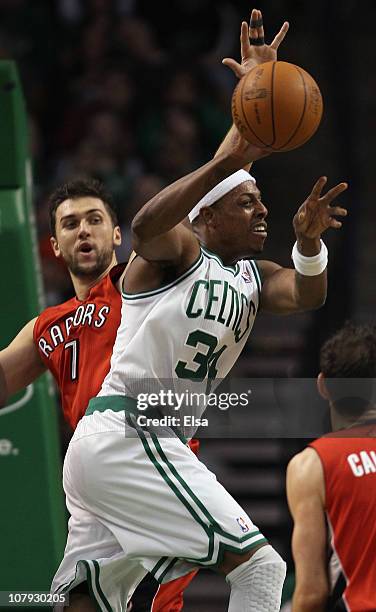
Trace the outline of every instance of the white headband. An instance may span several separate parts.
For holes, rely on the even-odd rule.
[[[201,208],[213,205],[217,201],[240,184],[247,181],[251,181],[256,182],[254,177],[244,170],[242,169],[229,176],[218,184],[199,201],[188,215],[191,223],[199,214]]]

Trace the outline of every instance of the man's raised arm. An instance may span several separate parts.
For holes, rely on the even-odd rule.
[[[295,269],[284,268],[272,262],[264,261],[258,262],[263,278],[263,284],[261,296],[261,307],[265,311],[277,314],[286,314],[318,308],[325,303],[327,288],[327,251],[325,246],[321,241],[321,236],[328,228],[341,229],[342,223],[335,217],[343,217],[347,215],[346,209],[332,204],[335,199],[348,188],[346,183],[339,183],[322,196],[322,191],[327,181],[326,177],[321,177],[316,183],[311,193],[299,209],[294,217],[293,224],[296,237],[296,243],[292,253]]]
[[[45,367],[39,356],[38,351],[33,338],[33,331],[36,319],[34,319],[27,323],[24,327],[9,345],[0,352],[0,407],[6,403],[8,397],[27,386],[45,371]]]
[[[182,178],[166,188],[146,204],[135,217],[132,224],[133,249],[145,259],[162,264],[188,267],[199,254],[199,244],[193,233],[183,226],[182,222],[200,199],[218,183],[240,168],[249,167],[252,162],[263,157],[271,152],[266,149],[261,149],[246,142],[233,125],[220,146],[213,160],[189,175]],[[241,64],[230,58],[223,59],[223,64],[229,67],[239,79],[255,66],[264,62],[277,59],[277,51],[287,32],[289,25],[285,21],[270,45],[265,44],[261,10],[253,9],[251,14],[250,23],[242,22],[240,35],[241,51]]]

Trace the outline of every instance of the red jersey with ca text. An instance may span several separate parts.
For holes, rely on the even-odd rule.
[[[37,319],[34,328],[34,340],[42,360],[53,375],[61,392],[61,399],[64,416],[73,429],[84,414],[90,399],[96,396],[109,369],[112,351],[121,317],[121,296],[115,285],[124,270],[125,263],[116,266],[102,279],[92,287],[87,298],[81,301],[75,297],[59,305],[47,308]]]
[[[352,612],[376,612],[376,422],[333,433],[309,444],[318,454],[323,466],[325,481],[326,511],[331,537],[332,556],[330,560],[330,571],[333,591],[337,591],[337,610],[348,610]]]

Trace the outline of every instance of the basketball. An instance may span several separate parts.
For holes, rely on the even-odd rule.
[[[302,68],[293,64],[281,61],[271,61],[256,66],[240,80],[233,94],[232,101],[232,112],[234,123],[244,138],[249,142],[260,147],[269,147],[274,151],[288,151],[299,147],[309,140],[317,130],[321,120],[323,108],[321,92],[315,80]]]

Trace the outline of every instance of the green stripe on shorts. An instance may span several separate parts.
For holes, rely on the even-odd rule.
[[[90,564],[92,561],[81,561],[84,565],[86,569],[87,579],[90,594],[92,599],[95,603],[96,607],[99,612],[103,612],[103,608],[108,612],[113,612],[111,607],[109,603],[105,597],[100,586],[99,581],[99,566],[97,562],[98,568],[98,574],[95,566],[92,568]]]
[[[173,492],[183,504],[194,519],[198,523],[208,536],[209,545],[208,547],[209,551],[207,557],[204,557],[201,561],[203,562],[212,560],[214,545],[214,535],[212,526],[208,526],[200,517],[197,512],[174,483],[169,476],[154,454],[143,431],[139,427],[135,426],[138,434],[144,447],[145,452],[154,466]],[[150,573],[154,575],[154,573],[158,568],[158,563]],[[127,421],[129,418],[127,415]]]
[[[173,464],[169,461],[160,445],[158,438],[155,434],[151,434],[152,439],[159,454],[162,460],[168,467],[172,473],[180,483],[195,504],[198,506],[209,522],[210,526],[212,526],[215,532],[234,542],[241,543],[259,534],[259,530],[255,530],[244,536],[234,536],[223,530],[218,524],[201,501],[198,498],[189,486],[180,475]]]
[[[237,537],[223,530],[214,519],[177,471],[175,467],[168,459],[162,449],[156,436],[152,434],[151,437],[155,447],[154,453],[148,440],[143,431],[136,427],[136,429],[142,442],[147,455],[157,470],[173,492],[183,504],[194,519],[204,530],[208,537],[208,552],[207,556],[200,559],[196,559],[186,558],[186,560],[195,564],[204,565],[216,565],[223,556],[225,550],[236,552],[246,552],[266,541],[263,535],[256,529],[246,535]],[[217,547],[214,538],[215,532],[219,538],[239,544],[249,541],[249,544],[241,548],[219,541]],[[158,457],[157,453],[175,478],[179,482],[185,493],[190,499],[188,500],[183,493],[173,481]],[[161,559],[151,572],[160,582],[159,569],[161,566]],[[206,524],[197,511],[197,507],[209,523],[210,524]],[[213,559],[215,548],[218,548],[216,556],[216,560]],[[163,576],[169,571],[168,568],[164,571]]]

